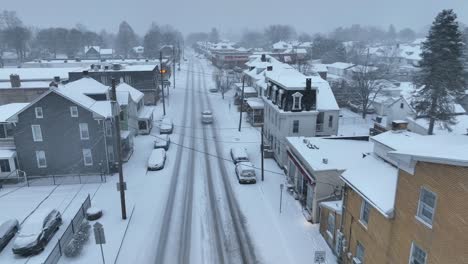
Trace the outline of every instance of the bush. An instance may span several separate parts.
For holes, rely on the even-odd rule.
[[[73,235],[73,237],[70,241],[66,246],[64,252],[65,256],[70,257],[75,257],[79,255],[82,249],[84,244],[88,241],[89,237],[89,234],[91,226],[87,220],[83,220],[79,227],[77,232]]]

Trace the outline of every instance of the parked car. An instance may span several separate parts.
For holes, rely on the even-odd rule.
[[[154,143],[154,148],[156,149],[161,148],[167,151],[169,149],[170,143],[170,137],[167,135],[159,135],[156,139]]]
[[[12,250],[14,254],[26,256],[37,254],[42,251],[53,236],[58,230],[62,222],[61,214],[58,210],[54,209],[34,213],[21,227],[20,231],[14,242]]]
[[[214,93],[218,92],[218,89],[216,88],[211,88],[210,87],[209,92]]]
[[[166,151],[162,148],[157,148],[152,151],[148,160],[148,170],[160,170],[164,168],[166,157]]]
[[[14,236],[18,230],[19,226],[19,222],[15,219],[11,219],[4,222],[0,225],[0,253],[3,249],[9,242]]]
[[[237,162],[249,161],[248,155],[245,149],[246,148],[238,147],[233,147],[235,148],[231,148],[230,155],[231,153],[231,157],[234,163],[235,164],[239,163]]]
[[[210,110],[206,110],[202,112],[202,118],[201,120],[203,124],[209,124],[213,123],[213,116],[211,111]]]
[[[254,167],[252,163],[248,162],[238,162],[235,169],[239,184],[240,183],[256,183],[256,176]]]
[[[160,134],[171,134],[173,130],[173,124],[172,119],[168,117],[164,117],[161,121],[160,128]]]

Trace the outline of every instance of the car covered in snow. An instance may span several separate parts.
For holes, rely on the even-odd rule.
[[[202,112],[201,119],[201,120],[203,124],[209,124],[213,123],[213,116],[211,111],[209,110],[205,110]]]
[[[4,222],[0,225],[0,251],[4,250],[3,249],[9,242],[14,236],[18,230],[19,226],[19,222],[15,219],[11,219]]]
[[[232,160],[233,160],[234,164],[236,164],[239,162],[245,162],[249,161],[248,155],[245,148],[239,147],[233,147],[230,152]]]
[[[164,168],[166,157],[166,151],[162,148],[156,148],[158,149],[154,149],[150,155],[147,166],[148,166],[148,170],[160,170]]]
[[[21,227],[19,233],[15,239],[12,250],[14,254],[26,256],[37,254],[41,252],[59,228],[62,223],[62,218],[60,212],[55,209],[50,210],[44,210],[33,214],[28,219]]]
[[[157,136],[154,142],[154,148],[156,149],[161,148],[167,151],[169,149],[170,143],[170,137],[167,135],[160,135],[158,136]]]
[[[173,130],[173,124],[172,119],[168,117],[164,117],[161,121],[160,128],[160,134],[171,134]]]
[[[256,178],[255,169],[252,163],[248,162],[238,162],[236,166],[235,170],[238,180],[239,183],[256,183]]]

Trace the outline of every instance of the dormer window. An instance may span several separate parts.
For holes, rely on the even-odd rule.
[[[278,104],[279,108],[282,108],[283,107],[282,102],[284,91],[283,89],[279,89],[278,94]]]
[[[293,97],[293,103],[292,110],[301,110],[302,108],[302,97],[303,95],[301,93],[297,92],[292,95]]]
[[[276,93],[278,89],[276,85],[273,85],[272,88],[272,93],[271,98],[272,96],[272,102],[275,103],[276,103],[276,98],[277,100],[276,95]]]

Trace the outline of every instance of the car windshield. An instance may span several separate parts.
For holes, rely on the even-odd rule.
[[[31,220],[23,224],[21,227],[19,236],[29,236],[39,234],[41,231],[42,233],[43,225],[43,221],[40,219],[31,219]]]

